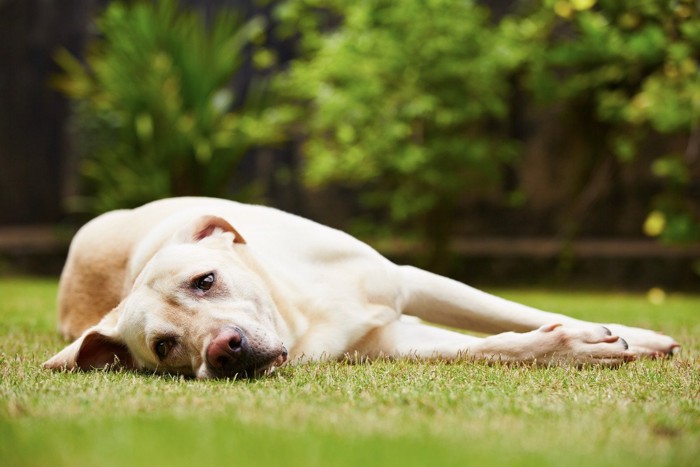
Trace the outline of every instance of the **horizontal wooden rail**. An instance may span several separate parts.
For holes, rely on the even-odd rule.
[[[457,238],[452,241],[450,250],[459,256],[472,257],[497,257],[550,258],[565,254],[572,254],[577,257],[623,258],[700,258],[700,244],[686,245],[665,245],[653,240],[639,239],[579,239],[568,243],[557,239],[549,238]],[[418,242],[395,240],[397,241],[381,241],[374,243],[378,250],[389,256],[403,256],[425,251],[426,246]]]
[[[688,245],[666,245],[653,240],[641,239],[578,239],[569,243],[553,238],[507,238],[503,237],[489,238],[469,238],[461,237],[453,240],[451,244],[451,251],[460,256],[472,257],[545,258],[555,257],[565,253],[578,257],[619,258],[700,258],[700,244]],[[0,253],[24,252],[31,253],[56,252],[67,250],[71,233],[49,225],[0,227]],[[424,252],[427,246],[422,242],[402,240],[383,240],[370,243],[384,254],[391,256],[403,256]]]
[[[0,227],[0,253],[18,253],[22,252],[39,254],[42,253],[67,251],[71,236],[71,232],[62,231],[51,225],[34,225],[32,226],[4,226]]]

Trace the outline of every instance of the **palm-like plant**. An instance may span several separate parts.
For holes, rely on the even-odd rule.
[[[198,13],[181,10],[175,0],[165,0],[153,3],[138,3],[128,6],[118,2],[112,3],[97,21],[101,37],[92,43],[87,54],[86,67],[64,50],[58,52],[57,59],[65,73],[55,79],[55,85],[76,101],[76,119],[82,156],[82,171],[88,183],[88,210],[97,211],[133,206],[159,197],[195,194],[222,196],[238,161],[252,144],[246,134],[246,116],[231,109],[234,96],[228,84],[241,63],[242,49],[251,37],[260,31],[262,20],[256,19],[244,24],[232,13],[221,11],[209,26]]]

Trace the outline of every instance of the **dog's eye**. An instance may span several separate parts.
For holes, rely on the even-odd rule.
[[[203,291],[207,291],[211,289],[215,281],[215,277],[214,273],[209,273],[194,280],[193,285],[196,289]]]
[[[154,346],[154,350],[156,354],[161,360],[165,359],[174,345],[174,340],[170,339],[157,340]]]

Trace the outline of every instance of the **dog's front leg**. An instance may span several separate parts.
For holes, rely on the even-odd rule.
[[[423,324],[398,321],[375,331],[365,339],[356,350],[359,355],[370,357],[386,356],[391,357],[403,357],[423,359],[440,358],[451,360],[459,358],[497,362],[519,362],[543,364],[563,363],[617,365],[635,358],[635,354],[629,351],[626,342],[602,326],[586,329],[565,326],[554,324],[543,326],[536,330],[523,333],[507,332],[483,338],[479,338]]]
[[[525,332],[535,330],[553,323],[559,323],[568,328],[592,331],[601,328],[599,324],[584,321],[558,314],[543,311],[496,297],[451,279],[430,273],[414,267],[404,266],[399,268],[403,292],[403,311],[430,322],[487,333],[498,333],[506,331]],[[624,339],[630,346],[629,350],[640,356],[660,356],[674,354],[680,347],[671,337],[648,330],[613,324],[605,324],[607,328]]]
[[[400,271],[401,282],[404,289],[403,312],[433,323],[490,334],[511,331],[523,332],[533,330],[550,323],[559,323],[572,326],[580,326],[588,323],[558,314],[543,311],[497,297],[443,276],[438,275],[410,266],[401,266]]]
[[[361,306],[352,302],[348,303],[335,302],[335,306],[330,305],[333,312],[325,314],[322,319],[317,315],[317,319],[311,324],[303,335],[295,342],[290,350],[290,361],[304,363],[302,362],[329,359],[337,359],[354,353],[369,337],[374,336],[376,330],[384,329],[389,324],[398,320],[400,316],[396,309],[382,305],[367,305]],[[360,356],[365,356],[362,351]]]

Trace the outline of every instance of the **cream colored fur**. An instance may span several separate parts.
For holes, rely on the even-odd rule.
[[[672,355],[679,347],[672,338],[650,331],[611,324],[604,326],[538,310],[501,299],[455,281],[413,267],[395,265],[362,242],[340,231],[270,208],[208,198],[175,198],[155,202],[133,210],[116,211],[100,216],[84,226],[74,238],[61,279],[59,295],[59,329],[65,337],[75,341],[44,364],[47,368],[66,369],[123,365],[132,368],[185,374],[203,378],[236,375],[240,368],[218,373],[212,369],[209,347],[221,328],[234,328],[244,333],[256,374],[290,360],[296,362],[321,358],[363,357],[464,358],[543,363],[563,362],[617,364],[642,356]],[[428,322],[492,334],[484,339],[401,318],[404,313]],[[199,290],[198,280],[210,273],[216,278],[211,290]],[[154,348],[166,338],[169,345],[167,356],[162,359]]]

